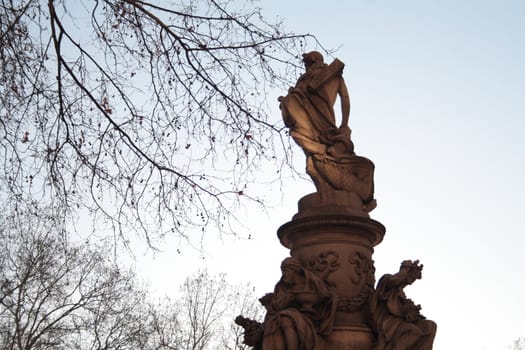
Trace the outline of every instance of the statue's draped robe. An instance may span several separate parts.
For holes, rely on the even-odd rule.
[[[302,146],[306,153],[315,154],[326,154],[326,146],[334,143],[341,137],[337,128],[333,106],[335,97],[337,93],[342,75],[342,63],[334,67],[323,64],[309,70],[299,78],[295,87],[290,89],[288,95],[281,100],[281,108],[285,125],[290,128],[290,134],[299,145]]]
[[[264,325],[264,332],[262,349],[275,349],[279,347],[274,344],[281,342],[282,332],[283,328],[282,324],[283,318],[287,318],[293,325],[293,329],[297,337],[299,344],[299,348],[290,350],[315,350],[319,344],[319,335],[327,335],[331,333],[336,310],[337,302],[336,296],[334,292],[327,289],[316,275],[304,268],[306,290],[302,291],[295,290],[291,291],[281,282],[276,285],[272,303],[274,307],[273,311],[268,313]],[[296,295],[302,292],[314,293],[319,296],[321,301],[316,305],[314,305],[313,312],[306,313],[301,310],[301,306],[296,302]]]

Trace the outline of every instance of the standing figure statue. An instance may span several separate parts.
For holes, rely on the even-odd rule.
[[[281,265],[282,277],[275,287],[274,293],[270,293],[261,298],[261,303],[267,308],[267,314],[264,323],[262,350],[313,350],[322,349],[322,341],[321,336],[331,334],[336,308],[336,295],[328,289],[322,280],[316,275],[302,266],[296,258],[291,257],[284,260]]]
[[[350,99],[346,85],[342,75],[344,64],[336,58],[331,64],[324,63],[323,56],[317,50],[303,55],[303,60],[306,72],[300,76],[295,86],[290,88],[287,96],[279,97],[281,111],[284,123],[290,130],[290,134],[299,146],[301,146],[307,157],[307,165],[306,170],[314,182],[319,194],[331,196],[336,191],[346,192],[349,205],[359,210],[368,212],[376,206],[373,198],[373,163],[368,159],[356,156],[354,152],[354,146],[351,140],[351,131],[348,125],[350,110]],[[334,105],[338,96],[341,103],[341,124],[337,126]]]
[[[285,125],[290,128],[290,134],[298,144],[302,147],[306,154],[327,155],[336,158],[353,156],[353,145],[350,139],[350,131],[348,124],[350,109],[350,100],[347,88],[342,75],[344,65],[338,58],[330,65],[325,64],[322,55],[318,52],[314,51],[303,55],[303,61],[307,72],[299,77],[295,87],[290,88],[286,97],[280,97],[281,108]],[[337,96],[340,96],[342,120],[339,128],[336,124],[334,106]]]
[[[415,305],[413,301],[406,297],[403,288],[411,284],[416,280],[421,278],[422,265],[417,261],[406,260],[402,262],[399,272],[393,275],[387,274],[380,279],[371,300],[371,310],[372,324],[377,336],[376,350],[431,350],[437,327],[434,321],[426,320],[420,313],[421,305]]]

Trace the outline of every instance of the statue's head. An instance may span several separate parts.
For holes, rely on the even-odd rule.
[[[421,278],[422,274],[423,265],[419,264],[419,260],[414,261],[408,260],[406,260],[401,263],[400,270],[399,270],[401,275],[402,274],[406,279],[409,284],[413,283],[416,280]]]
[[[288,257],[282,261],[281,265],[282,277],[282,281],[286,283],[288,283],[292,282],[295,276],[300,275],[302,274],[302,270],[303,268],[299,261],[295,258],[291,257]]]
[[[324,60],[322,55],[320,52],[316,51],[311,51],[311,52],[303,54],[303,61],[305,65],[306,69],[316,64],[324,64]]]
[[[298,271],[302,269],[302,265],[300,264],[299,260],[293,257],[288,257],[283,260],[281,264],[281,270],[286,269],[296,270]]]

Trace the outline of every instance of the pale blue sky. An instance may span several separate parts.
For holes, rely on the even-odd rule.
[[[423,279],[407,289],[407,294],[423,307],[422,313],[439,324],[434,350],[503,349],[515,339],[525,335],[525,285],[523,273],[525,265],[525,230],[523,225],[525,189],[525,42],[525,1],[442,0],[438,1],[378,0],[327,1],[265,0],[260,3],[269,18],[279,15],[290,31],[314,33],[329,48],[341,47],[334,55],[346,63],[344,75],[351,93],[352,107],[350,122],[357,153],[371,159],[376,165],[375,185],[378,208],[370,214],[388,228],[385,239],[376,249],[374,256],[378,276],[396,270],[403,259],[419,259],[424,263]],[[224,240],[209,244],[207,254],[195,254],[186,250],[181,256],[170,253],[142,266],[143,272],[151,276],[152,286],[160,291],[172,292],[182,276],[170,278],[155,273],[179,268],[191,272],[198,267],[208,264],[213,271],[227,271],[233,281],[252,281],[261,295],[272,289],[279,276],[279,263],[289,253],[279,245],[275,231],[295,214],[297,199],[313,190],[303,183],[285,183],[283,204],[269,211],[269,217],[252,209],[248,214],[253,241]]]

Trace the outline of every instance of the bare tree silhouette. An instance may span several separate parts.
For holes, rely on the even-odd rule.
[[[0,150],[1,154],[0,183],[2,201],[14,205],[20,201],[50,204],[61,216],[88,215],[96,221],[101,220],[126,244],[132,232],[139,234],[152,246],[167,233],[186,237],[189,228],[203,230],[211,224],[223,231],[231,231],[232,210],[241,198],[260,201],[246,186],[257,179],[254,170],[273,165],[276,180],[280,171],[290,165],[288,139],[284,138],[280,120],[269,117],[266,100],[272,87],[285,88],[295,77],[300,55],[307,41],[317,42],[313,36],[284,33],[281,23],[267,22],[251,1],[213,0],[193,0],[148,2],[137,0],[95,0],[91,1],[41,0],[0,0]]]

